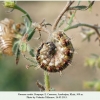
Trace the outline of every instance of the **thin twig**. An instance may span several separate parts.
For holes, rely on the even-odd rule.
[[[100,43],[100,34],[98,30],[99,28],[100,30],[100,27],[90,25],[82,23],[79,23],[74,25],[69,27],[69,28],[63,30],[65,31],[75,28],[79,27],[80,26],[90,27],[90,28],[94,29],[97,34],[98,37],[97,40],[98,38]]]
[[[36,83],[39,88],[41,91],[45,91],[45,87],[38,81]]]
[[[53,25],[52,28],[53,32],[55,30],[61,18],[64,14],[65,12],[69,10],[70,6],[75,2],[73,1],[68,1],[66,5],[59,15],[58,16]]]

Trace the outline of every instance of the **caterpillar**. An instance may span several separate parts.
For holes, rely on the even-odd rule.
[[[38,49],[36,55],[36,59],[41,68],[45,70],[45,71],[52,72],[60,72],[66,68],[72,61],[74,50],[74,49],[69,37],[62,31],[56,31],[58,32],[53,32],[51,37],[51,41],[49,42],[43,43]]]
[[[0,21],[0,50],[1,50],[3,54],[8,55],[13,55],[12,49],[14,37],[14,29],[13,31],[12,27],[14,23],[14,21],[10,19],[6,18],[4,20]]]

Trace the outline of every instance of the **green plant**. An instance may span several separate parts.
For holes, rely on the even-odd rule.
[[[50,87],[50,83],[49,76],[48,72],[60,72],[61,75],[61,71],[65,69],[69,64],[70,66],[73,56],[74,52],[74,48],[69,37],[68,38],[65,34],[66,31],[79,27],[80,27],[83,29],[83,26],[93,29],[92,33],[91,31],[88,32],[83,30],[83,33],[85,35],[85,39],[83,40],[90,40],[90,37],[96,33],[97,35],[97,39],[95,39],[100,41],[99,27],[94,25],[91,25],[83,23],[78,23],[74,25],[73,24],[76,12],[79,10],[80,10],[84,11],[88,9],[92,9],[92,7],[94,3],[94,1],[90,2],[88,2],[88,6],[80,5],[80,0],[75,7],[74,5],[73,7],[74,1],[69,1],[61,12],[58,16],[55,21],[52,25],[52,30],[51,28],[50,32],[46,26],[52,24],[47,23],[46,24],[44,19],[41,23],[34,23],[29,15],[25,10],[18,6],[16,2],[14,1],[5,1],[4,4],[5,7],[11,8],[11,12],[12,11],[15,9],[16,9],[23,13],[23,23],[17,24],[13,24],[11,27],[12,30],[14,35],[13,38],[14,39],[12,49],[13,55],[15,55],[16,59],[16,64],[18,64],[18,62],[20,59],[20,55],[21,55],[32,63],[32,65],[27,65],[26,67],[28,68],[32,66],[36,67],[39,66],[45,70],[44,73],[44,80],[45,86],[43,85],[38,81],[37,82],[38,87],[42,90],[45,91],[50,91],[53,89]],[[29,41],[30,41],[36,32],[37,30],[40,34],[41,37],[41,30],[42,32],[48,33],[49,39],[46,43],[44,43],[38,48],[37,53],[35,53],[33,48],[29,46],[28,40]],[[66,19],[61,19],[64,15],[66,11],[67,13],[67,17],[69,17],[67,20],[67,24],[65,23],[66,21]],[[26,57],[25,53],[28,52],[32,57],[33,58]],[[61,59],[59,59],[59,54],[61,54]],[[5,54],[4,50],[2,48],[2,52]],[[64,23],[66,27],[61,26],[63,25]],[[39,40],[40,38],[40,37],[38,38]],[[5,43],[8,44],[8,43],[9,42]],[[62,28],[62,32],[61,30]],[[45,57],[46,55],[46,59]],[[48,62],[47,60],[48,58]],[[41,60],[42,59],[44,60]],[[59,65],[61,66],[58,66]]]
[[[100,68],[100,56],[99,56],[96,54],[91,54],[91,56],[87,58],[86,59],[84,65],[92,68]],[[96,79],[92,81],[88,81],[84,82],[84,87],[87,88],[93,89],[99,91],[100,91],[100,80]]]

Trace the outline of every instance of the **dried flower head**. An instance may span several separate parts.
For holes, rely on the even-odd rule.
[[[16,4],[15,5],[15,1],[9,0],[5,0],[4,3],[4,7],[14,8]]]

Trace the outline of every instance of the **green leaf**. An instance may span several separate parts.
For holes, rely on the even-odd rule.
[[[34,54],[34,49],[32,49],[28,44],[27,46],[27,50],[32,57],[36,56]]]
[[[24,17],[24,21],[26,29],[26,34],[28,34],[28,40],[27,38],[28,42],[32,37],[34,35],[35,31],[34,27],[31,27],[31,23],[29,19],[26,17]],[[25,32],[24,31],[24,33],[25,33]]]
[[[50,88],[50,91],[55,91],[55,89],[54,88]]]
[[[84,87],[87,88],[93,88],[95,84],[95,81],[90,81],[88,82],[84,82]]]
[[[33,58],[26,57],[24,54],[24,58],[29,61],[33,63],[31,64],[36,67],[37,67],[37,63],[35,59]]]
[[[69,9],[80,10],[84,10],[88,7],[86,6],[74,6],[76,7],[72,7]]]
[[[20,53],[19,47],[16,51],[15,55],[16,57],[16,64],[18,64],[20,57],[21,51]]]
[[[93,6],[89,7],[89,10],[92,11],[92,7]],[[88,0],[89,6],[91,4],[90,0],[89,2]]]
[[[68,20],[68,24],[67,28],[64,29],[64,31],[65,31],[70,28],[71,25],[73,21],[73,19],[75,15],[76,11],[72,14],[72,15],[69,21]]]
[[[89,0],[89,4],[90,5],[86,6],[81,5],[81,6],[70,7],[70,10],[84,10],[91,9],[94,3],[94,1],[92,1],[90,2]]]
[[[76,13],[76,10],[72,15],[68,23],[69,27],[71,25],[74,17]]]
[[[15,39],[21,39],[22,37],[22,35],[18,34],[17,33]]]
[[[96,63],[96,59],[92,58],[87,58],[85,62],[85,66],[87,66],[94,67]]]
[[[31,28],[30,28],[28,32],[28,36],[27,40],[29,41],[33,36],[35,32],[35,29]]]
[[[34,54],[34,50],[32,49],[31,48],[30,52],[29,52],[32,57],[36,56]]]
[[[21,52],[26,52],[27,50],[27,43],[25,42],[20,42],[20,47],[19,48]]]
[[[0,60],[2,57],[2,51],[0,51]]]
[[[51,26],[53,26],[49,23],[44,24],[47,26],[47,25]]]
[[[20,58],[20,54],[19,45],[20,41],[18,41],[14,43],[13,47],[13,51],[15,55],[16,59],[16,64],[18,64]]]
[[[85,28],[83,31],[82,29],[82,34],[86,35],[85,36],[85,37],[82,41],[88,40],[89,43],[91,39],[91,38],[95,33],[95,31],[93,30],[88,30],[88,32]]]
[[[13,49],[13,51],[15,55],[17,48],[18,50],[19,42],[19,41],[18,41],[14,43],[13,46],[12,51]]]
[[[18,64],[20,56],[19,43],[19,41],[18,41],[14,44],[13,49],[13,51],[15,55],[16,59],[16,64]]]
[[[94,88],[98,91],[100,91],[100,82],[96,82],[94,86]]]
[[[96,54],[92,53],[91,56],[95,58],[99,58],[100,57]]]
[[[84,82],[84,87],[87,88],[93,88],[98,91],[100,91],[100,81],[99,80],[96,80],[92,81]]]
[[[24,22],[26,29],[26,33],[29,31],[31,24],[29,20],[26,16],[22,16],[24,17]]]
[[[88,42],[90,42],[90,38],[91,39],[89,34],[88,36],[87,34],[87,38]]]
[[[62,20],[59,26],[57,27],[60,27],[64,24],[65,20]]]

